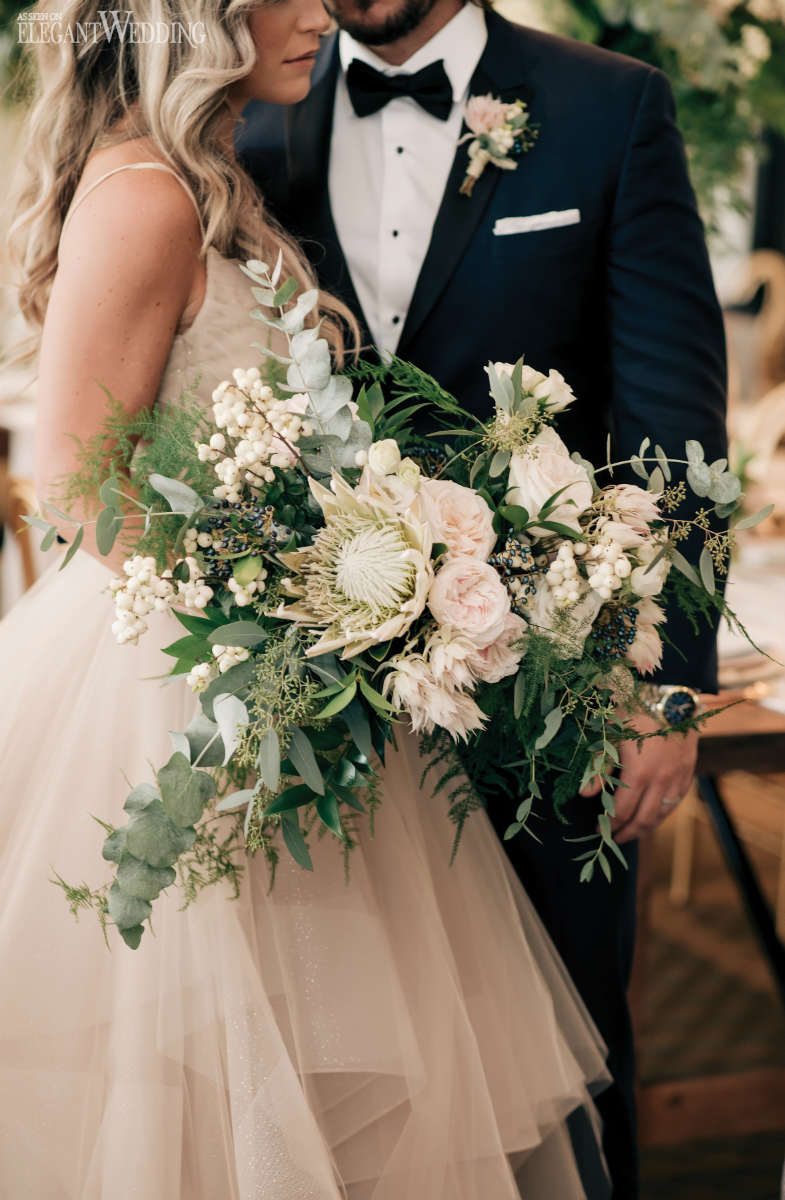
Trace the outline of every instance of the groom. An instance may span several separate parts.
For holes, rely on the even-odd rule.
[[[616,459],[629,457],[647,434],[674,457],[683,458],[685,438],[702,442],[708,461],[725,456],[724,413],[725,368],[722,323],[667,81],[660,73],[636,61],[511,24],[481,5],[461,0],[330,0],[342,32],[325,45],[309,97],[289,111],[251,104],[238,150],[275,216],[302,240],[324,287],[345,300],[359,318],[367,341],[416,363],[480,417],[491,415],[484,364],[521,357],[542,371],[558,368],[579,397],[558,426],[567,445],[600,462],[610,431]],[[695,765],[696,734],[626,750],[615,824],[631,868],[582,886],[561,826],[543,819],[537,827],[542,846],[522,835],[504,845],[608,1045],[614,1086],[599,1097],[615,1200],[633,1200],[638,1194],[635,1143],[633,1047],[626,999],[635,925],[636,837],[657,825],[686,790]],[[470,196],[460,193],[468,161],[463,112],[468,97],[487,94],[527,103],[539,138],[510,172],[488,164]],[[710,691],[716,684],[713,632],[696,635],[674,614],[659,681]],[[574,835],[594,831],[597,801],[585,795],[573,801]],[[503,833],[516,802],[508,795],[489,800],[490,820]],[[655,717],[641,719],[641,728],[656,729]]]

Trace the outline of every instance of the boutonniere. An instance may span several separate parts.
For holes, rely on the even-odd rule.
[[[522,99],[506,103],[490,94],[470,97],[466,105],[465,120],[471,132],[460,139],[459,145],[467,141],[471,142],[468,149],[469,163],[460,191],[463,195],[471,195],[474,187],[488,163],[504,170],[515,170],[518,164],[514,159],[531,149],[538,135],[538,127],[531,124],[528,106]]]

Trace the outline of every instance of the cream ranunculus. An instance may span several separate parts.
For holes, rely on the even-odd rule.
[[[445,625],[466,636],[480,649],[487,647],[502,634],[506,618],[510,610],[509,596],[496,571],[486,563],[465,555],[451,557],[436,575],[428,597],[428,606],[439,624]]]
[[[401,454],[397,443],[392,437],[370,445],[368,452],[368,464],[375,473],[384,476],[395,473],[401,464]]]
[[[532,519],[536,517],[543,505],[556,493],[565,488],[546,519],[580,532],[579,516],[591,505],[593,492],[591,481],[585,469],[571,459],[567,448],[556,432],[549,426],[542,430],[524,451],[513,455],[510,463],[508,503],[525,508]],[[535,525],[530,527],[531,532],[547,535],[549,531]]]
[[[431,526],[434,542],[446,544],[450,555],[464,555],[485,561],[491,555],[497,539],[493,526],[493,513],[484,499],[471,489],[450,481],[426,479],[422,481],[420,491],[423,507],[423,516]]]

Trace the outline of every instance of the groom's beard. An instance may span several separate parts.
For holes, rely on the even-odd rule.
[[[434,6],[435,0],[404,0],[398,10],[375,22],[363,20],[362,14],[366,14],[374,7],[376,0],[329,0],[325,6],[341,27],[357,41],[368,46],[382,46],[395,42],[413,32],[421,23]]]

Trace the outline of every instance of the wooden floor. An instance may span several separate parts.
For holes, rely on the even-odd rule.
[[[710,1197],[733,1197],[737,1200],[778,1200],[785,1149],[785,1016],[709,827],[699,827],[693,898],[686,908],[673,907],[667,894],[673,840],[667,825],[654,842],[653,886],[639,1042],[643,1200],[706,1200]],[[758,848],[752,856],[768,895],[774,900],[777,884],[777,859]],[[741,798],[750,780],[740,777],[732,783]],[[774,783],[785,793],[785,777]]]

